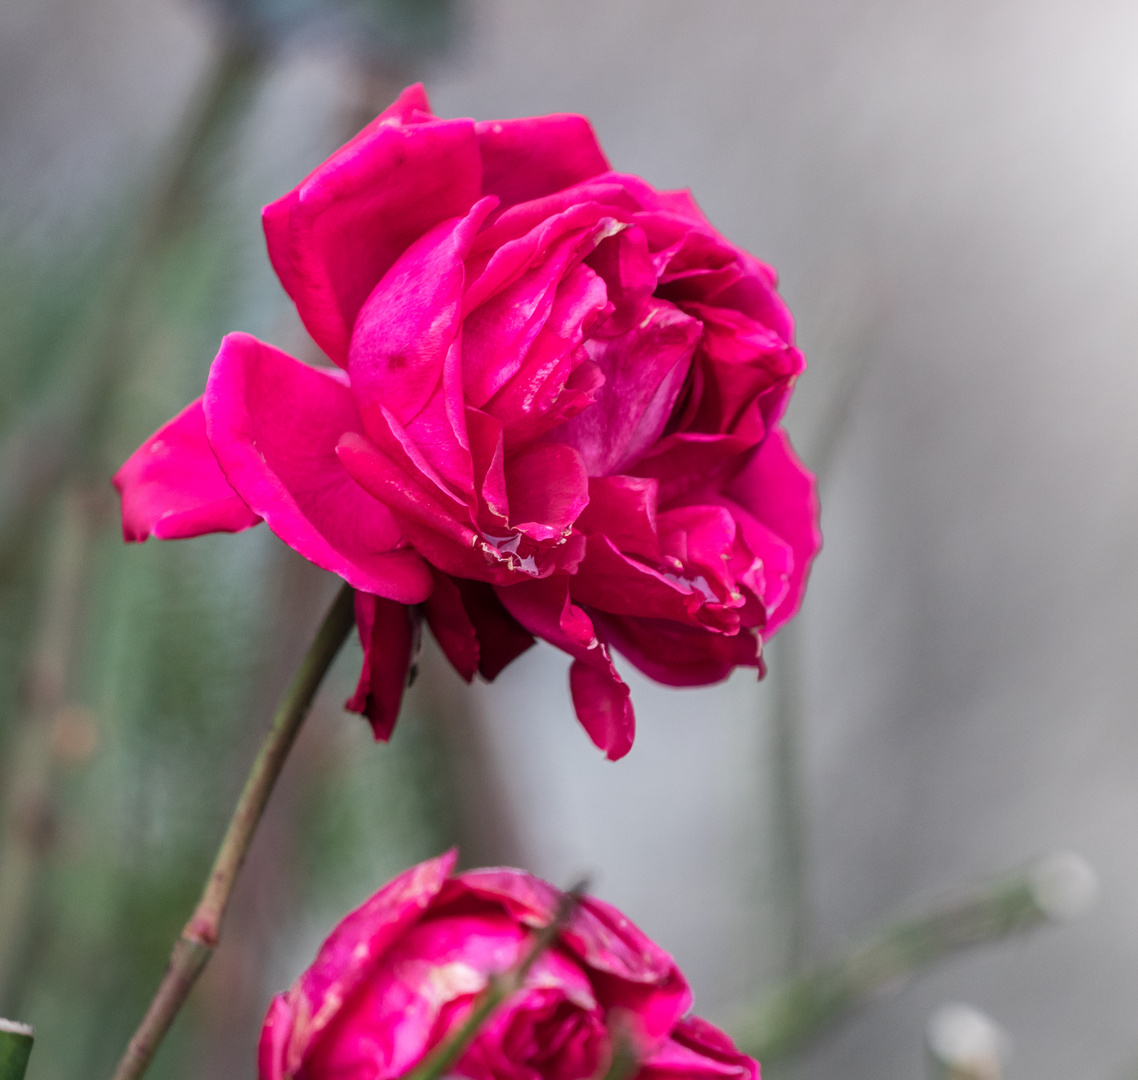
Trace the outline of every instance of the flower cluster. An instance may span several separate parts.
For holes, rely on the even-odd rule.
[[[493,677],[538,636],[571,655],[570,688],[578,716],[594,742],[614,760],[629,751],[635,727],[628,689],[612,665],[611,647],[653,679],[672,685],[710,684],[741,666],[761,667],[761,644],[796,611],[819,539],[812,477],[799,464],[779,423],[803,363],[772,270],[718,235],[687,192],[658,191],[637,177],[612,171],[586,119],[568,114],[480,123],[435,118],[417,85],[263,215],[270,259],[309,332],[336,367],[311,367],[244,333],[225,338],[202,397],[145,442],[116,475],[128,540],[246,529],[262,520],[299,553],[354,586],[365,664],[351,707],[367,714],[380,738],[391,733],[420,619],[464,678]]]
[[[516,869],[487,869],[451,876],[455,857],[452,853],[410,868],[338,924],[313,963],[288,992],[273,999],[262,1033],[259,1054],[260,1080],[395,1080],[411,1071],[429,1051],[459,1028],[491,977],[514,967],[530,948],[535,930],[549,924],[557,912],[559,893],[545,882]],[[671,958],[614,907],[586,896],[572,912],[553,946],[539,956],[522,985],[485,1024],[452,1071],[471,1080],[583,1080],[603,1074],[611,1058],[614,1028],[632,1042],[640,1080],[758,1080],[758,1063],[736,1050],[727,1036],[700,1018],[685,1015],[692,1004],[689,986]]]

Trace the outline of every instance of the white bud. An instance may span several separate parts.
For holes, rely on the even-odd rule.
[[[927,1031],[928,1048],[937,1062],[956,1074],[994,1080],[998,1080],[1011,1048],[1011,1042],[1004,1030],[986,1015],[973,1007],[962,1004],[948,1004],[939,1009],[930,1020]]]
[[[1031,870],[1030,875],[1037,904],[1048,917],[1058,921],[1066,921],[1081,916],[1094,905],[1098,897],[1099,885],[1097,874],[1087,861],[1078,854],[1060,851],[1041,858]]]

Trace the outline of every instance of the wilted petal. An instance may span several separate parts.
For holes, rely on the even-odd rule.
[[[356,624],[364,654],[363,665],[354,695],[345,704],[345,709],[367,716],[377,740],[388,741],[397,720],[417,637],[417,616],[412,608],[394,601],[357,591],[355,595]]]

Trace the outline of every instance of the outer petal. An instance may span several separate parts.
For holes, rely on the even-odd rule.
[[[818,525],[818,506],[815,478],[799,461],[784,430],[776,427],[768,436],[727,490],[728,494],[790,546],[794,555],[794,564],[788,576],[786,592],[776,607],[769,612],[763,635],[767,640],[796,613],[801,603],[810,566],[821,547],[822,538]]]
[[[635,717],[628,690],[612,663],[607,649],[596,636],[592,622],[583,610],[570,601],[568,575],[557,576],[496,589],[498,595],[509,612],[530,632],[569,653],[575,660],[570,672],[570,684],[578,719],[596,746],[604,751],[609,760],[618,760],[631,749],[635,732]]]
[[[738,1050],[726,1034],[699,1017],[692,1016],[679,1021],[669,1039],[642,1063],[638,1080],[759,1080],[759,1063]]]
[[[278,536],[310,561],[338,575],[361,591],[412,604],[425,599],[430,590],[430,573],[419,556],[403,547],[400,533],[389,511],[357,485],[340,464],[334,449],[342,433],[362,426],[350,393],[338,375],[309,367],[244,333],[228,335],[212,367],[204,401],[209,439],[229,483]]]
[[[561,934],[561,947],[577,958],[592,974],[598,997],[606,1008],[623,1008],[635,1012],[644,1036],[653,1044],[662,1040],[692,1003],[690,989],[671,957],[616,908],[591,896],[583,898]],[[471,871],[450,879],[439,896],[438,908],[453,904],[460,909],[470,896],[503,904],[514,919],[533,928],[546,925],[554,916],[561,893],[546,882],[520,870],[497,868]]]
[[[577,718],[596,746],[604,751],[609,760],[618,760],[630,751],[635,737],[635,718],[629,689],[616,672],[607,654],[603,663],[592,663],[575,659],[570,668],[570,688]]]
[[[589,121],[580,115],[554,114],[545,116],[484,122],[475,125],[483,161],[483,194],[497,194],[507,205],[541,197],[608,171],[609,166]]]
[[[315,960],[288,993],[287,1002],[293,1014],[280,1078],[289,1080],[296,1075],[314,1041],[335,1019],[350,996],[378,966],[387,952],[406,930],[418,920],[436,896],[453,869],[458,853],[452,852],[417,865],[396,878],[343,920],[324,943]],[[273,1022],[283,1017],[278,1007],[274,1005]],[[277,1080],[277,1074],[270,1074],[261,1080]]]
[[[715,683],[729,676],[736,666],[762,667],[759,640],[745,627],[732,636],[683,625],[672,620],[614,616],[593,610],[592,617],[604,639],[650,678],[670,686],[694,686]]]
[[[435,570],[435,588],[422,608],[430,629],[452,665],[468,683],[477,669],[487,680],[493,680],[508,663],[534,644],[534,638],[505,609],[490,586],[481,582],[451,577]]]
[[[318,168],[291,193],[264,208],[263,221],[272,264],[313,338],[338,365],[346,363],[349,340],[359,308],[389,267],[409,245],[441,221],[465,214],[481,193],[481,158],[472,120],[410,122],[428,106],[421,87],[411,87],[395,105]]]
[[[124,540],[142,542],[152,535],[160,539],[187,538],[211,532],[237,532],[258,524],[260,520],[229,485],[207,440],[204,410],[200,397],[151,436],[129,457],[112,480],[121,497]]]
[[[345,704],[347,710],[366,715],[377,740],[388,741],[397,720],[417,636],[418,620],[412,609],[401,603],[357,591],[355,595],[356,625],[364,651],[364,661],[356,691]]]

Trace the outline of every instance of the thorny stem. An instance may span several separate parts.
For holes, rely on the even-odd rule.
[[[550,922],[537,933],[529,950],[514,967],[503,973],[491,977],[484,991],[479,995],[469,1016],[453,1036],[438,1046],[412,1070],[404,1076],[403,1080],[440,1080],[460,1058],[494,1011],[523,986],[525,978],[538,958],[553,944],[586,890],[588,884],[583,881],[562,895],[556,914]]]
[[[767,1063],[786,1058],[879,993],[918,975],[921,971],[961,950],[1000,939],[1068,916],[1047,881],[1048,859],[1022,873],[1000,879],[924,914],[888,925],[830,962],[790,980],[767,995],[734,1031],[741,1049]],[[1071,884],[1076,893],[1081,886],[1077,881]]]
[[[279,704],[269,731],[248,776],[197,907],[175,945],[166,974],[114,1074],[114,1080],[135,1080],[142,1076],[218,942],[222,920],[257,825],[319,685],[354,624],[354,600],[352,587],[344,585],[337,595],[298,670]]]

